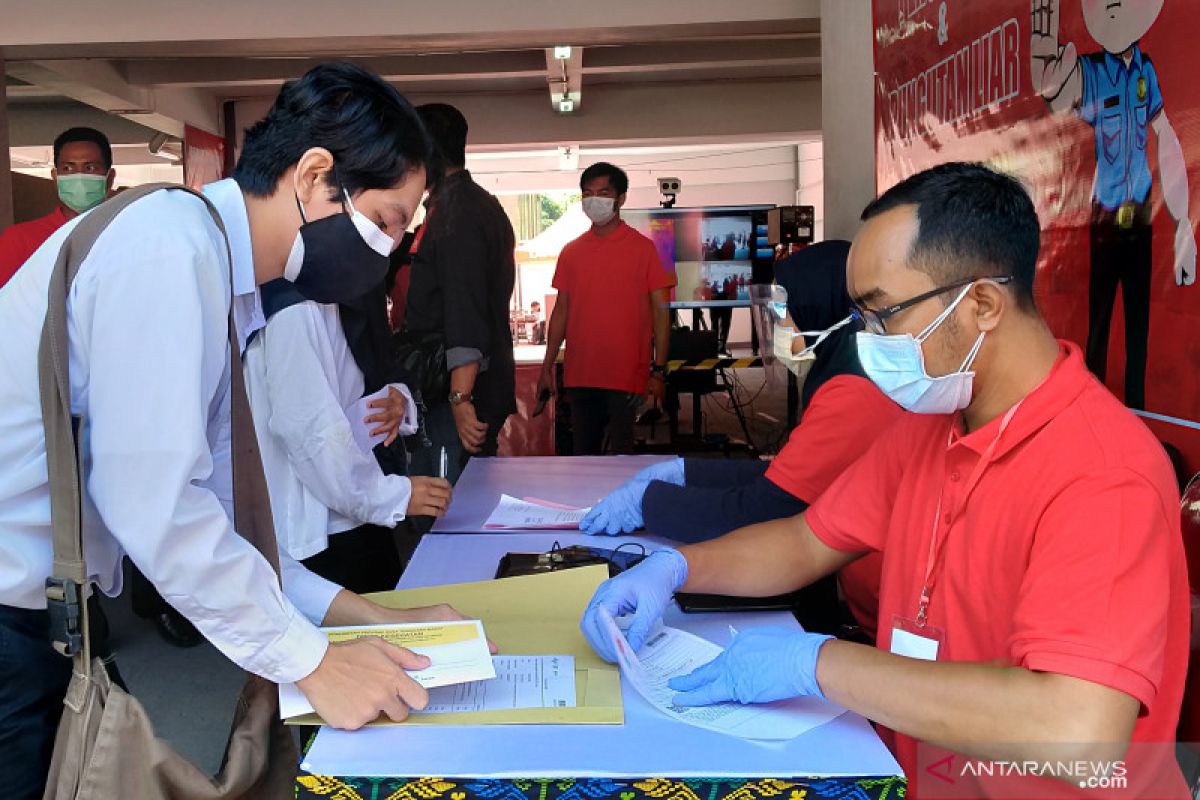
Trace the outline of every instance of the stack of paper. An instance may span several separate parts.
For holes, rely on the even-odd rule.
[[[429,691],[429,704],[416,714],[468,713],[538,708],[570,708],[576,705],[574,657],[559,655],[539,656],[497,656],[493,658],[497,676],[491,679],[440,687]]]
[[[431,662],[427,668],[408,673],[416,682],[428,689],[496,678],[497,673],[489,651],[488,643],[482,624],[478,619],[448,622],[342,627],[323,628],[331,644],[376,635],[390,643],[429,657]],[[293,724],[320,724],[313,708],[295,684],[284,684],[279,687],[281,717]]]
[[[574,676],[575,705],[550,704],[540,707],[491,706],[475,710],[412,715],[404,724],[433,725],[526,724],[621,724],[624,720],[620,676],[617,667],[598,658],[579,631],[579,619],[598,586],[609,577],[606,565],[597,565],[543,574],[372,594],[373,601],[399,609],[449,603],[462,614],[484,621],[489,638],[497,645],[502,656],[571,656]],[[543,698],[553,699],[564,684],[558,683],[560,688],[543,691]],[[506,668],[497,656],[497,672],[503,677]],[[565,660],[559,664],[560,675],[570,668]],[[554,675],[553,667],[548,674],[543,664],[543,680]],[[527,676],[532,673],[525,667],[518,667]]]
[[[730,702],[701,707],[682,707],[674,704],[675,692],[667,685],[670,678],[687,674],[721,654],[722,648],[706,640],[681,630],[663,626],[652,632],[647,641],[635,655],[616,623],[603,609],[601,614],[617,653],[622,674],[647,702],[670,717],[691,725],[749,739],[777,740],[792,739],[844,713],[844,708],[815,698],[805,697],[764,704],[746,705]]]
[[[577,529],[580,521],[591,509],[564,505],[534,498],[517,498],[503,493],[499,502],[484,524],[484,528],[530,530]]]

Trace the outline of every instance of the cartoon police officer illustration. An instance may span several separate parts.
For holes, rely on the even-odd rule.
[[[1087,365],[1101,380],[1105,379],[1110,325],[1117,289],[1121,287],[1125,320],[1125,403],[1132,408],[1144,408],[1152,260],[1150,191],[1153,179],[1146,152],[1148,128],[1156,133],[1158,146],[1158,176],[1167,211],[1176,224],[1174,243],[1174,273],[1176,285],[1190,285],[1195,281],[1196,245],[1188,214],[1188,182],[1182,146],[1167,117],[1155,67],[1138,44],[1160,14],[1164,0],[1080,0],[1087,30],[1103,50],[1078,56],[1074,43],[1059,43],[1059,0],[1032,0],[1031,62],[1033,86],[1055,112],[1073,110],[1079,118],[1094,128],[1096,160],[1090,229],[1089,324],[1086,352]]]

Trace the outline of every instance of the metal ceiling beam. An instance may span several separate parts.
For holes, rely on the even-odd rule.
[[[129,83],[136,86],[182,88],[274,85],[298,77],[325,60],[317,58],[176,58],[167,60],[135,60],[119,62],[119,68]],[[544,63],[540,50],[354,58],[350,59],[390,81],[398,83],[472,79],[480,81],[538,77],[544,73]]]
[[[183,137],[185,123],[214,133],[219,130],[216,99],[211,95],[194,89],[156,90],[130,85],[112,63],[81,60],[56,61],[16,62],[8,65],[8,71],[17,78],[57,94],[177,137]]]
[[[651,71],[677,71],[713,65],[780,66],[820,63],[819,40],[783,38],[755,41],[713,41],[612,45],[590,48],[585,74]],[[180,88],[273,85],[298,76],[323,61],[318,58],[173,58],[120,61],[118,67],[128,82],[135,86]],[[506,80],[539,76],[544,68],[543,49],[445,53],[355,58],[356,62],[395,83],[467,80]]]

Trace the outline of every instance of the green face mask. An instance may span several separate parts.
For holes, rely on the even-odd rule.
[[[79,213],[84,212],[98,205],[106,199],[107,193],[107,176],[80,174],[71,174],[57,177],[57,189],[60,199],[66,206]]]

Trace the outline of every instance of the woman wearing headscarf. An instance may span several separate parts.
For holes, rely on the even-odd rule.
[[[849,242],[832,239],[806,248],[776,263],[776,284],[787,290],[787,321],[803,331],[822,331],[801,388],[803,414],[782,451],[771,461],[692,458],[676,458],[647,468],[599,502],[579,524],[585,533],[617,535],[645,527],[649,532],[684,543],[713,539],[737,528],[801,513],[903,412],[866,377],[856,355],[855,326],[846,322],[850,305],[845,276]],[[860,626],[874,638],[880,560],[877,555],[856,560],[839,574],[843,593]],[[776,352],[781,362],[795,361],[806,346],[804,337],[790,341],[791,352]],[[801,600],[806,604],[823,603],[833,588],[832,583]]]

